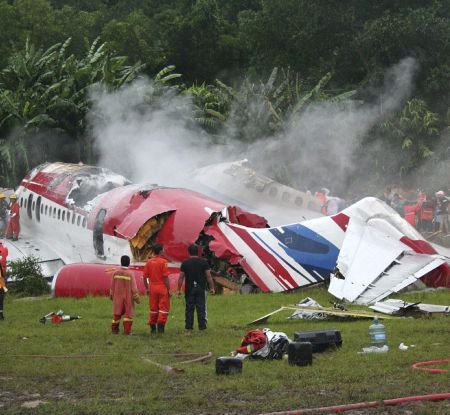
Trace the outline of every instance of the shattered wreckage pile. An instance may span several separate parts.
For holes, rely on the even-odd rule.
[[[57,258],[65,264],[53,279],[53,289],[56,296],[106,295],[109,289],[110,271],[119,263],[121,255],[127,254],[133,257],[133,270],[138,277],[154,243],[161,243],[170,262],[172,287],[176,283],[180,262],[188,256],[187,247],[194,242],[203,247],[203,255],[209,260],[214,276],[236,283],[246,280],[264,292],[282,292],[331,280],[329,290],[337,298],[361,304],[372,304],[420,280],[427,285],[450,287],[450,275],[449,258],[439,254],[414,228],[383,202],[375,198],[365,198],[335,215],[315,218],[296,223],[270,227],[265,218],[236,206],[228,205],[188,189],[148,185],[132,184],[123,177],[98,167],[59,163],[47,163],[32,170],[18,188],[23,239],[32,236],[34,243],[52,248],[52,261]],[[146,290],[141,283],[139,288],[142,293]]]

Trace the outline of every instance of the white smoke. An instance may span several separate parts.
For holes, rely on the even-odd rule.
[[[266,160],[265,165],[270,164],[273,172],[286,170],[293,184],[300,187],[302,183],[308,183],[313,186],[322,186],[329,187],[331,183],[336,187],[343,191],[346,183],[350,180],[354,167],[354,154],[361,142],[361,138],[378,122],[391,112],[397,110],[410,95],[416,64],[412,58],[406,58],[389,70],[386,75],[384,85],[376,101],[372,103],[344,102],[338,102],[328,101],[310,106],[302,114],[294,114],[291,118],[290,126],[285,133],[274,139],[269,139],[265,144],[257,143],[252,148],[253,158]]]
[[[118,91],[110,92],[103,89],[96,89],[91,92],[93,107],[88,119],[95,142],[96,150],[100,153],[99,165],[124,174],[134,182],[148,182],[170,186],[181,186],[185,184],[187,172],[198,167],[221,160],[227,151],[223,146],[212,146],[207,136],[192,124],[192,104],[187,96],[173,94],[170,90],[162,91],[146,79],[141,79]]]
[[[302,187],[302,183],[317,184],[314,178],[327,179],[334,183],[347,182],[353,171],[353,156],[361,138],[385,115],[397,109],[410,95],[416,64],[412,58],[406,58],[386,72],[384,88],[375,103],[361,105],[347,102],[346,105],[329,102],[320,103],[309,107],[304,113],[292,115],[287,131],[275,137],[258,140],[245,149],[232,138],[227,138],[227,148],[222,144],[213,144],[208,136],[192,125],[192,104],[187,96],[167,92],[161,93],[150,81],[142,79],[118,91],[110,92],[98,89],[91,92],[93,107],[88,119],[100,158],[99,164],[125,175],[134,182],[149,182],[172,186],[186,186],[187,172],[209,164],[246,158],[263,169],[265,174],[283,176],[292,184]],[[329,183],[320,183],[327,188]]]

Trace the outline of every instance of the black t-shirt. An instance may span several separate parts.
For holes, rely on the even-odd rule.
[[[185,291],[188,292],[194,287],[198,287],[205,290],[207,281],[205,272],[210,269],[208,262],[204,259],[199,257],[191,257],[182,262],[180,270],[185,273]]]

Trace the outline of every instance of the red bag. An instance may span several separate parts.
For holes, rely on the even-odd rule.
[[[241,343],[241,347],[235,350],[237,353],[250,354],[261,349],[265,346],[267,342],[267,338],[264,332],[260,329],[256,329],[248,332],[244,337]]]

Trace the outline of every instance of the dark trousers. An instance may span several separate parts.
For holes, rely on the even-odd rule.
[[[189,330],[193,329],[194,319],[194,315],[195,309],[197,312],[198,326],[200,330],[206,329],[207,325],[206,304],[206,294],[205,290],[199,287],[193,287],[185,296],[186,303],[185,318],[185,328]]]
[[[4,296],[4,292],[3,288],[0,288],[0,316],[4,315],[3,314],[3,308]]]

